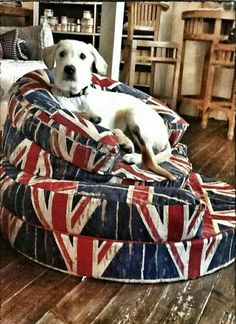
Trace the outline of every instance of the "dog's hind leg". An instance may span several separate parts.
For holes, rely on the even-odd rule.
[[[149,147],[149,145],[145,143],[145,142],[141,135],[139,127],[136,124],[136,126],[132,128],[132,132],[136,139],[141,151],[141,155],[127,154],[124,158],[128,163],[127,158],[130,162],[133,159],[138,159],[134,162],[136,163],[140,161],[136,161],[141,158],[144,170],[145,169],[151,171],[155,173],[163,176],[170,180],[174,180],[176,179],[170,172],[159,166],[155,160],[155,158],[152,147]],[[166,151],[165,155],[166,153],[167,155],[167,149]]]

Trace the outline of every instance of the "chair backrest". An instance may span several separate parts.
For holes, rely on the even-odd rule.
[[[128,39],[131,40],[133,39],[134,31],[146,31],[153,32],[153,40],[158,40],[160,23],[161,12],[168,10],[169,6],[165,4],[158,2],[149,2],[143,1],[145,2],[128,2]]]

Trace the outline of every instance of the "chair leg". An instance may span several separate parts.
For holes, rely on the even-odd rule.
[[[209,107],[208,109],[204,110],[203,109],[202,120],[202,124],[201,122],[202,129],[203,129],[207,128],[208,122],[210,111]]]
[[[133,86],[135,82],[135,74],[136,60],[136,56],[134,51],[131,51],[130,56],[129,74],[128,81],[128,85]]]
[[[173,84],[172,97],[172,109],[176,110],[177,106],[178,94],[179,81],[180,69],[180,62],[178,61],[174,66]]]
[[[227,136],[228,140],[233,140],[234,135],[235,121],[235,111],[232,109],[231,109],[227,111],[227,114],[229,121],[228,131]]]
[[[128,83],[130,67],[130,50],[131,50],[129,46],[125,46],[124,49],[124,64],[122,73],[121,80],[123,83]]]

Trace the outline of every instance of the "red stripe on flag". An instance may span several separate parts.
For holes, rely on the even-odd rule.
[[[212,241],[209,245],[206,252],[205,259],[207,258],[213,247],[216,241],[216,237],[214,236],[212,236]]]
[[[133,192],[132,199],[133,203],[138,203],[136,204],[144,203],[148,203],[149,192],[149,188],[148,186],[144,186],[140,185],[141,186],[135,186]]]
[[[89,147],[84,146],[80,145],[77,145],[74,151],[73,155],[72,164],[73,164],[81,168],[87,169],[88,162],[91,155],[92,149]]]
[[[83,198],[85,199],[81,198],[81,202],[79,206],[79,207],[76,212],[71,219],[71,227],[74,227],[76,223],[87,206],[91,200],[91,197],[87,197]]]
[[[12,162],[12,164],[16,166],[19,161],[20,161],[26,150],[26,147],[23,147],[22,149]]]
[[[182,205],[169,205],[168,210],[168,240],[181,241],[183,231],[184,223],[184,209]]]
[[[46,229],[50,229],[50,226],[45,219],[44,214],[42,212],[41,207],[39,201],[39,199],[38,190],[33,187],[32,188],[32,194],[33,206],[34,204],[36,214],[39,220]]]
[[[68,198],[66,194],[56,192],[56,193],[53,194],[52,203],[52,211],[51,209],[52,221],[53,229],[58,230],[65,233],[66,232],[67,232],[66,222],[67,210],[67,206]]]
[[[190,184],[192,188],[194,191],[198,196],[199,197],[205,201],[206,201],[206,198],[204,193],[202,189],[202,185],[199,181],[198,177],[197,177],[196,173],[192,172],[189,177],[190,181]]]
[[[203,246],[203,240],[201,239],[196,239],[198,240],[192,239],[191,241],[191,245],[189,259],[188,277],[191,279],[192,279],[196,278],[200,276],[200,272],[201,258]]]
[[[28,184],[31,179],[32,179],[32,175],[28,173],[24,172],[21,172],[19,176],[18,181],[20,184]]]
[[[96,173],[102,168],[105,163],[107,159],[107,158],[106,154],[104,157],[100,159],[100,160],[96,165],[91,171],[92,173]]]
[[[48,124],[51,120],[50,116],[43,112],[42,112],[38,115],[38,119],[43,122],[43,123]]]
[[[67,247],[66,247],[62,238],[60,234],[56,232],[54,232],[54,236],[55,235],[57,239],[57,243],[59,244],[59,248],[61,252],[63,258],[68,269],[68,270],[72,271],[73,267],[73,261],[70,256],[67,250]]]
[[[91,138],[91,136],[81,128],[76,123],[77,120],[75,120],[75,122],[70,120],[68,115],[67,118],[58,112],[54,113],[56,114],[52,114],[52,119],[53,119],[61,124],[67,128],[71,131],[73,131],[81,135],[81,136],[85,136],[87,138]]]
[[[196,223],[196,221],[200,216],[201,212],[205,211],[206,210],[206,206],[204,205],[198,205],[200,206],[196,206],[197,210],[195,209],[196,210],[195,215],[192,220],[188,228],[188,235]]]
[[[112,241],[108,241],[103,245],[102,246],[100,251],[99,251],[97,260],[98,264],[100,263],[108,251],[112,245]]]
[[[92,276],[93,262],[93,241],[94,240],[85,238],[79,237],[78,236],[77,249],[77,274],[79,275],[88,276]]]
[[[141,210],[141,212],[147,224],[147,229],[155,242],[160,243],[158,242],[162,242],[162,240],[158,233],[157,229],[155,224],[154,224],[146,205],[142,204],[138,205],[138,206]]]
[[[37,163],[38,165],[38,161],[40,153],[42,150],[39,146],[33,143],[32,143],[29,148],[27,155],[27,157],[25,160],[25,166],[24,170],[28,172],[29,173],[35,174]]]
[[[175,245],[175,243],[169,243],[170,248],[174,257],[176,264],[177,262],[178,267],[182,274],[184,273],[184,265],[179,255],[179,253]]]

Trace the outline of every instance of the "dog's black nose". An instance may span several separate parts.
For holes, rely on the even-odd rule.
[[[75,73],[75,69],[76,70],[74,65],[66,65],[64,68],[64,72],[69,75],[73,75]]]

